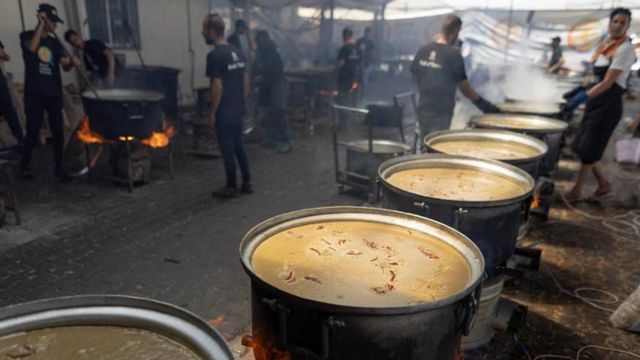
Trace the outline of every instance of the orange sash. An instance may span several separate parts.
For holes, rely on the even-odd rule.
[[[619,46],[629,39],[627,37],[626,35],[618,39],[608,39],[601,43],[593,54],[591,58],[591,62],[595,62],[600,55],[602,55],[609,60],[611,60],[615,52]]]

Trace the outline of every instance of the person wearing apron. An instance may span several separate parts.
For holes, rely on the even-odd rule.
[[[631,12],[624,8],[617,8],[610,13],[609,32],[607,39],[599,46],[592,56],[592,86],[588,89],[582,89],[569,100],[564,108],[564,112],[570,112],[586,101],[586,106],[583,118],[576,135],[572,148],[581,161],[581,165],[578,178],[570,191],[565,194],[566,201],[577,201],[581,199],[583,189],[589,173],[593,173],[598,183],[597,190],[587,199],[596,200],[612,191],[611,185],[604,175],[598,163],[602,157],[611,136],[621,118],[623,110],[623,96],[631,67],[636,61],[634,50],[626,34],[631,22]]]

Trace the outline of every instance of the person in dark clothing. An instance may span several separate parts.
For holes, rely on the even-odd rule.
[[[12,99],[9,89],[9,85],[2,69],[2,63],[10,60],[9,56],[4,49],[4,45],[0,41],[0,115],[4,117],[8,124],[13,136],[17,140],[19,145],[22,145],[24,139],[21,126],[19,120],[19,118],[14,105]]]
[[[361,97],[364,98],[366,89],[369,82],[369,78],[374,55],[375,46],[371,38],[371,28],[366,26],[363,37],[357,40],[356,46],[360,52],[362,59],[362,68]]]
[[[95,39],[83,40],[81,36],[73,30],[68,30],[64,36],[66,41],[75,48],[83,51],[83,58],[86,69],[94,74],[99,80],[100,85],[113,86],[115,82],[122,74],[124,67],[116,58],[111,49],[106,46],[102,41]]]
[[[258,88],[258,106],[266,109],[267,114],[262,120],[263,127],[265,131],[266,137],[265,145],[268,147],[276,147],[279,152],[284,153],[292,151],[291,138],[291,131],[287,122],[286,109],[287,82],[284,73],[284,65],[275,43],[270,38],[268,32],[264,30],[259,30],[256,35],[257,50],[256,59],[253,68],[253,79]]]
[[[612,187],[598,163],[601,159],[611,136],[622,116],[623,110],[623,95],[632,66],[636,61],[635,53],[627,35],[631,20],[631,12],[624,8],[618,8],[611,11],[608,32],[608,36],[599,46],[591,57],[592,66],[591,85],[578,91],[566,104],[563,110],[570,113],[581,104],[586,102],[584,114],[572,145],[572,150],[577,154],[581,161],[581,165],[577,180],[571,190],[564,195],[566,200],[570,202],[581,200],[582,191],[589,174],[593,172],[598,184],[597,190],[586,200],[596,200],[612,192]]]
[[[244,48],[242,45],[241,37],[245,36],[248,38],[249,33],[248,32],[248,28],[244,20],[239,19],[235,21],[235,27],[234,32],[227,39],[227,43],[233,45],[246,57],[249,54],[247,53],[248,49]]]
[[[337,88],[338,94],[336,99],[336,103],[343,106],[355,106],[356,94],[360,86],[362,66],[362,58],[359,50],[356,45],[353,32],[350,28],[344,28],[342,35],[344,44],[339,50],[335,72],[337,73]],[[340,127],[345,127],[346,113],[341,112],[339,117],[340,121]]]
[[[25,108],[27,133],[21,165],[21,174],[23,178],[28,179],[34,178],[29,167],[33,149],[38,141],[38,137],[44,118],[44,113],[47,113],[53,140],[55,168],[55,176],[65,179],[69,177],[62,167],[64,140],[62,86],[60,67],[67,71],[80,64],[80,60],[76,57],[70,58],[66,57],[61,43],[50,34],[55,31],[57,23],[63,21],[58,17],[56,8],[48,4],[40,4],[37,15],[38,24],[35,30],[21,33],[20,40],[25,68],[24,101]]]
[[[242,129],[242,119],[245,112],[245,100],[249,92],[248,76],[245,70],[246,65],[244,57],[240,51],[234,46],[226,43],[224,38],[225,24],[221,16],[217,14],[210,14],[205,17],[203,24],[203,35],[207,44],[214,44],[216,48],[207,55],[206,68],[206,74],[211,80],[211,105],[207,118],[208,122],[214,127],[222,155],[227,179],[226,184],[223,188],[213,193],[214,197],[225,198],[237,197],[236,166],[236,157],[240,167],[243,182],[240,191],[244,193],[253,193],[251,181],[248,157],[243,146]]]
[[[561,41],[560,37],[556,37],[552,38],[551,45],[552,54],[550,59],[548,65],[547,71],[550,73],[555,74],[559,72],[565,62],[563,55],[562,49],[560,45]]]
[[[499,112],[498,108],[478,95],[468,82],[462,56],[459,48],[455,47],[462,24],[461,18],[450,14],[444,21],[441,31],[436,42],[429,43],[418,50],[411,66],[411,71],[418,87],[419,95],[418,118],[422,138],[435,131],[450,129],[455,103],[456,89],[460,89],[463,94],[468,98],[483,112]]]

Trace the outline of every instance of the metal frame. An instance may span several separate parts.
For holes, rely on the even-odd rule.
[[[339,154],[340,148],[345,148],[349,147],[349,143],[338,140],[338,125],[336,122],[337,114],[344,112],[350,114],[355,114],[361,116],[365,116],[370,112],[366,109],[364,109],[332,104],[330,114],[333,147],[334,153],[334,166],[336,181],[339,185],[339,189],[342,190],[344,185],[346,185],[368,191],[370,200],[374,191],[376,178],[371,179],[370,177],[340,169]],[[368,125],[368,153],[370,159],[373,155],[373,125],[371,120]],[[354,178],[364,180],[368,185],[352,180]]]
[[[116,140],[117,143],[126,143],[127,167],[127,177],[125,178],[114,176],[106,176],[105,178],[119,183],[126,184],[128,189],[128,193],[132,193],[134,185],[133,180],[131,176],[132,172],[131,151],[131,143],[139,140]],[[92,172],[92,168],[95,161],[91,155],[91,152],[89,144],[85,144],[85,148],[87,161],[87,167],[88,169],[87,174],[89,182],[92,182],[94,178]],[[168,145],[165,147],[168,151],[167,157],[170,179],[174,179],[173,154],[173,146],[171,140]],[[157,149],[152,147],[148,147],[152,150],[165,149],[161,148]],[[107,144],[99,144],[103,146]]]
[[[393,96],[394,105],[404,108],[404,103],[401,102],[401,99],[410,98],[411,104],[413,108],[414,112],[414,139],[412,147],[413,153],[416,154],[417,152],[418,146],[421,142],[420,135],[420,129],[418,119],[418,113],[417,92],[407,92],[403,93],[397,94]],[[406,144],[405,133],[404,135],[406,129],[412,125],[403,123],[404,117],[399,124],[402,142]]]

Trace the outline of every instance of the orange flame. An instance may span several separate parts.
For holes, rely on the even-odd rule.
[[[254,357],[257,360],[291,360],[292,358],[290,352],[278,349],[269,341],[260,336],[260,331],[255,331],[254,329],[253,335],[247,335],[243,336],[242,340],[242,344],[253,349]]]
[[[171,138],[175,135],[175,130],[173,126],[165,124],[163,132],[153,132],[149,138],[142,140],[142,143],[153,148],[162,148],[168,146]]]
[[[89,124],[89,118],[86,116],[81,119],[79,128],[77,132],[77,136],[79,140],[86,144],[97,144],[106,142],[106,140],[100,135],[91,131]]]
[[[360,86],[358,82],[354,82],[352,85],[351,90],[353,91],[357,90]]]
[[[530,208],[530,209],[534,209],[539,207],[540,205],[540,193],[536,193],[531,203]]]

